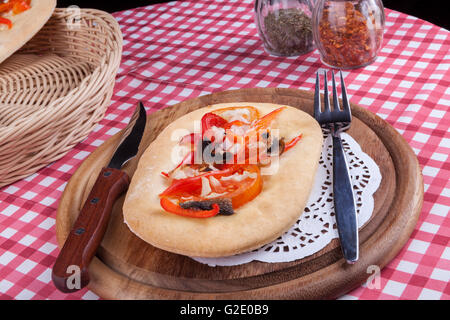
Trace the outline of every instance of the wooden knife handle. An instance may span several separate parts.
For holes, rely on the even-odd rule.
[[[109,168],[103,168],[98,177],[80,213],[59,254],[53,267],[52,275],[52,279],[57,289],[63,292],[75,292],[86,286],[89,282],[88,267],[100,244],[107,228],[112,207],[115,201],[129,186],[129,178],[126,173],[120,170]]]

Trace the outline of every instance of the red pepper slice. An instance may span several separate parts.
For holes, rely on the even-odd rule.
[[[12,10],[13,15],[14,14],[18,14],[30,9],[30,5],[31,1],[29,0],[11,0],[6,3],[0,3],[0,14],[3,13],[8,12]],[[4,17],[0,17],[0,24],[4,24],[8,26],[8,30],[12,28],[12,21],[9,19]]]
[[[201,120],[202,132],[203,133],[214,126],[219,127],[223,127],[227,122],[225,119],[213,113],[209,112],[204,115]]]
[[[285,109],[287,107],[281,107],[279,108],[274,110],[257,120],[252,126],[252,130],[253,128],[256,132],[257,131],[268,128],[271,122],[277,117],[279,113]]]
[[[211,210],[203,210],[185,209],[171,201],[168,197],[162,197],[160,201],[161,206],[165,211],[176,214],[182,216],[197,218],[208,218],[217,215],[220,210],[219,204],[214,203]]]
[[[170,175],[166,172],[161,172],[162,175],[166,178],[170,178]]]
[[[191,133],[181,138],[181,139],[179,142],[180,145],[190,144],[191,145],[195,145],[196,142],[201,140],[200,134],[195,133]]]
[[[0,6],[0,13],[5,12],[7,12],[11,10],[14,4],[13,2],[9,2],[7,3],[1,3]]]
[[[225,187],[231,188],[233,190],[227,194],[217,198],[230,198],[232,201],[232,205],[234,209],[235,209],[241,206],[255,198],[262,190],[263,182],[261,176],[259,167],[255,165],[249,165],[244,167],[245,171],[256,174],[256,178],[253,179],[249,177],[241,181],[228,181],[225,183],[221,180]]]
[[[224,170],[207,172],[199,175],[183,179],[175,180],[172,183],[166,190],[159,195],[161,197],[169,196],[174,197],[180,197],[187,194],[194,195],[199,195],[201,192],[202,183],[201,178],[206,177],[212,176],[219,180],[222,177],[231,175],[241,169],[239,165],[235,165]]]
[[[172,171],[172,172],[174,171],[183,165],[189,165],[194,164],[195,160],[195,151],[190,151],[183,159]]]
[[[204,115],[201,120],[202,136],[204,138],[206,138],[213,142],[215,137],[210,133],[212,132],[208,132],[213,126],[221,128],[228,123],[227,122],[224,118],[223,118],[213,113],[209,112]]]
[[[11,29],[12,28],[12,24],[11,20],[10,20],[6,18],[0,17],[0,24],[4,24],[7,25],[8,29]]]
[[[18,14],[27,10],[31,8],[30,7],[27,3],[26,1],[18,1],[14,3],[12,10],[14,14]]]
[[[227,129],[234,125],[240,126],[249,124],[253,121],[259,119],[259,111],[255,107],[247,106],[242,107],[227,107],[215,110],[212,112],[206,113],[202,118],[202,133],[214,126]],[[221,115],[228,111],[237,111],[242,109],[247,110],[248,114],[242,116],[249,122],[245,123],[239,120],[236,120],[229,122],[224,118]]]
[[[200,210],[183,208],[179,205],[180,201],[188,199],[196,201],[220,199],[224,198],[231,199],[233,208],[237,208],[252,200],[261,192],[263,183],[258,165],[261,159],[258,152],[255,159],[252,152],[255,147],[259,148],[259,140],[264,138],[260,136],[262,131],[267,130],[272,122],[285,107],[278,108],[260,118],[257,109],[250,107],[244,107],[250,109],[250,114],[246,113],[245,121],[235,120],[230,122],[216,113],[222,114],[227,111],[239,108],[231,107],[216,110],[205,114],[201,119],[202,131],[202,136],[191,134],[185,136],[179,143],[192,145],[191,151],[175,169],[183,165],[192,165],[195,154],[196,140],[207,138],[212,142],[215,137],[206,131],[214,127],[225,129],[226,139],[245,147],[240,152],[246,152],[242,155],[246,158],[244,163],[236,164],[237,160],[232,164],[215,164],[220,170],[201,173],[192,177],[170,180],[170,186],[159,195],[161,204],[164,210],[183,216],[196,217],[208,217],[216,215],[220,209],[218,204],[213,204],[211,210]],[[233,125],[241,126],[246,125],[251,127],[244,135],[239,135],[227,130]],[[208,178],[212,192],[207,195],[202,195],[203,183],[201,178]],[[285,150],[292,148],[300,140],[302,134],[293,139],[285,146]],[[251,175],[241,176],[237,179],[229,177],[236,173],[243,174],[248,171]],[[162,172],[165,177],[170,178],[173,174]],[[250,160],[256,160],[254,164],[249,164]],[[239,161],[237,153],[233,157]],[[251,123],[245,123],[248,117]],[[213,194],[218,195],[212,199]],[[213,177],[219,181],[214,181]]]
[[[221,184],[221,190],[216,190],[213,186],[213,192],[218,192],[223,193],[223,189],[228,192],[215,198],[209,198],[209,200],[214,199],[229,198],[232,202],[233,208],[237,208],[252,200],[254,198],[262,191],[262,179],[260,173],[259,167],[255,165],[248,165],[246,166],[235,166],[222,171],[210,172],[197,176],[174,181],[164,192],[159,195],[161,199],[166,198],[171,198],[179,201],[181,197],[192,197],[197,201],[205,200],[205,198],[200,197],[202,186],[202,177],[215,177]],[[253,173],[257,176],[253,178],[248,177],[240,181],[235,181],[231,179],[227,180],[221,180],[222,177],[230,176],[239,171]]]
[[[170,196],[171,197],[178,197],[194,195],[198,195],[201,193],[202,183],[201,178],[197,176],[178,180],[173,180],[173,183],[164,191],[160,195],[160,197]]]
[[[173,173],[178,169],[185,165],[191,165],[195,164],[195,151],[191,151],[189,152],[188,152],[181,162],[173,169],[168,172],[161,172],[162,175],[167,178],[170,178]]]
[[[285,144],[284,151],[285,152],[295,146],[300,139],[301,141],[302,135],[301,133],[300,135],[299,135],[292,139],[289,143]]]

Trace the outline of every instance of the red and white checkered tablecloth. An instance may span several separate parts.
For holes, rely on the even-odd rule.
[[[121,26],[124,38],[123,56],[111,104],[104,118],[89,136],[61,159],[27,178],[0,189],[0,299],[99,299],[94,293],[86,289],[74,294],[66,295],[56,290],[51,281],[51,269],[58,252],[55,235],[55,217],[59,199],[68,180],[84,159],[101,144],[126,125],[138,99],[143,100],[147,107],[161,109],[185,100],[218,91],[248,87],[286,87],[313,90],[316,70],[323,68],[317,51],[297,58],[283,58],[270,56],[264,52],[253,21],[253,0],[225,0],[219,1],[193,0],[166,3],[119,12],[114,15]],[[423,172],[425,187],[424,205],[419,221],[410,239],[394,260],[381,271],[381,288],[373,289],[363,286],[345,295],[342,299],[450,299],[450,293],[450,160],[450,32],[411,16],[386,9],[386,30],[382,49],[376,62],[364,68],[343,72],[351,101],[376,113],[396,128],[409,143],[417,155]]]

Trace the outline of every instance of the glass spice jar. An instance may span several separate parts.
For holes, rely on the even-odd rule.
[[[313,11],[313,28],[314,40],[320,53],[322,62],[327,66],[342,69],[349,69],[365,66],[375,61],[377,55],[382,43],[385,18],[383,5],[381,0],[317,0],[316,4]]]
[[[255,0],[255,21],[259,35],[263,42],[265,50],[271,55],[280,56],[298,56],[309,52],[313,50],[314,46],[312,30],[312,13],[313,7],[310,0]]]

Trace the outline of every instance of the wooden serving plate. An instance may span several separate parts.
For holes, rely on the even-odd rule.
[[[314,299],[335,298],[362,284],[371,274],[366,269],[372,265],[383,267],[392,260],[408,239],[416,224],[423,203],[423,181],[416,156],[398,132],[386,122],[374,114],[356,105],[352,105],[353,119],[352,127],[348,132],[361,146],[363,151],[373,158],[380,168],[382,179],[380,187],[374,195],[375,204],[372,218],[360,231],[360,259],[355,265],[348,265],[342,257],[338,239],[334,240],[324,249],[310,257],[286,263],[266,263],[254,261],[243,265],[227,267],[210,267],[184,256],[171,253],[153,247],[131,233],[123,222],[122,207],[124,196],[115,203],[108,229],[96,256],[90,266],[91,281],[88,287],[101,297],[109,299]],[[138,156],[127,164],[124,169],[131,177],[135,171],[140,155],[157,136],[164,127],[179,117],[191,111],[214,103],[246,101],[251,102],[266,102],[290,105],[313,114],[313,93],[299,90],[275,88],[257,88],[222,92],[192,99],[150,114]],[[122,135],[118,133],[103,144],[86,159],[71,178],[62,196],[57,215],[56,229],[58,244],[62,246],[101,168],[108,163]]]

